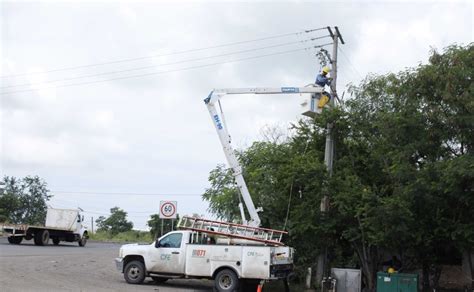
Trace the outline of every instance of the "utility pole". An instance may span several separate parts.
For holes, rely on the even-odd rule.
[[[93,222],[93,215],[91,218],[91,234],[95,233],[94,232],[94,228],[93,224],[94,220]]]
[[[333,39],[333,47],[332,56],[329,61],[331,65],[331,75],[332,79],[330,87],[331,91],[331,95],[330,106],[332,107],[336,106],[335,100],[337,97],[337,90],[336,86],[337,82],[337,63],[338,41],[340,40],[343,45],[344,41],[336,25],[334,34],[330,27],[327,27],[329,33]],[[334,144],[333,123],[327,123],[327,128],[325,150],[324,162],[328,170],[329,176],[332,176],[333,169],[334,149]],[[327,246],[325,246],[323,252],[318,256],[316,274],[316,281],[317,285],[321,284],[324,275],[328,272],[327,261]],[[329,190],[326,190],[326,192],[321,200],[320,209],[323,214],[327,212],[329,208],[329,198],[328,196]]]

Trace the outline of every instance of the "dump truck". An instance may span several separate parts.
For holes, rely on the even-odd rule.
[[[48,245],[50,238],[54,245],[58,245],[61,241],[70,242],[78,242],[78,246],[85,247],[88,237],[88,232],[86,227],[84,224],[84,217],[81,213],[82,209],[67,209],[47,208],[46,220],[44,226],[39,225],[17,224],[13,224],[3,223],[2,230],[8,237],[8,242],[11,244],[19,244],[24,240],[34,240],[35,245],[41,246]]]

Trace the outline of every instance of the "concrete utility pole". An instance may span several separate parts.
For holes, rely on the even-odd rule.
[[[93,217],[91,217],[91,234],[95,233],[94,232],[94,226],[93,224],[94,220],[93,222]]]
[[[335,100],[337,97],[337,90],[336,86],[337,82],[337,63],[338,41],[340,40],[343,45],[344,42],[337,26],[336,25],[334,34],[330,27],[327,27],[329,33],[333,39],[333,45],[332,58],[330,58],[332,83],[331,81],[331,95],[330,106],[334,107],[336,105]],[[327,167],[329,175],[332,177],[334,152],[334,145],[333,124],[328,122],[327,127],[324,162]],[[328,267],[326,267],[327,263],[327,246],[325,250],[318,256],[316,274],[316,281],[317,285],[321,284],[324,275]],[[328,191],[323,197],[321,201],[320,208],[321,212],[324,213],[328,211],[329,207],[329,202]]]

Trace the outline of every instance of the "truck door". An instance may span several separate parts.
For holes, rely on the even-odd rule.
[[[82,228],[82,220],[81,215],[82,214],[78,213],[76,219],[76,225],[75,232],[80,232],[80,231]]]
[[[183,234],[180,232],[173,232],[166,235],[160,239],[155,243],[155,252],[153,252],[152,261],[152,266],[150,272],[164,273],[177,274],[184,274],[185,259],[183,239]]]

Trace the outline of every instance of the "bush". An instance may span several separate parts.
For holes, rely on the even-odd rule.
[[[142,231],[132,230],[130,231],[122,232],[114,235],[110,232],[105,231],[101,231],[94,233],[90,235],[90,239],[99,241],[110,242],[145,242],[150,243],[154,240],[151,235],[149,231]]]

